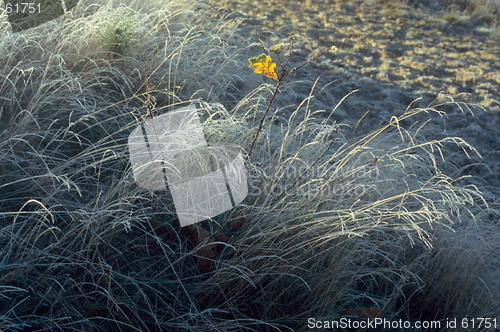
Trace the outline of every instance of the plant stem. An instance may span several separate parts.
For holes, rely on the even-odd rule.
[[[271,108],[272,103],[274,99],[280,90],[280,88],[290,82],[293,77],[290,78],[286,81],[283,79],[290,74],[295,72],[306,65],[317,59],[324,54],[332,49],[323,50],[321,53],[310,60],[305,62],[304,63],[288,72],[287,73],[287,69],[289,64],[289,60],[291,56],[291,52],[295,39],[292,39],[292,43],[289,52],[286,62],[283,66],[281,60],[279,61],[282,71],[281,75],[278,74],[278,83],[275,88],[267,104],[264,114],[260,120],[259,126],[253,140],[248,153],[249,158],[263,127],[265,119],[267,115]],[[266,54],[268,54],[261,40],[259,40]]]
[[[278,93],[281,86],[281,79],[276,86],[267,104],[266,109],[261,119],[260,120],[259,126],[256,133],[254,137],[248,153],[248,157],[250,157],[250,155],[260,134],[262,128],[266,117],[271,108],[272,103],[275,97]]]

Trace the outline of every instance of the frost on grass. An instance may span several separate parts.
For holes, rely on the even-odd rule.
[[[147,31],[138,44],[131,43],[127,55],[108,57],[97,32],[119,11],[110,1],[110,6],[78,5],[74,17],[45,24],[20,34],[2,30],[0,68],[0,291],[0,330],[102,330],[235,331],[300,330],[308,317],[337,319],[356,308],[380,308],[384,318],[411,319],[457,317],[483,317],[498,312],[498,288],[492,287],[492,280],[498,280],[498,271],[490,267],[499,246],[494,227],[484,221],[489,211],[477,188],[460,186],[460,182],[440,172],[440,147],[444,144],[459,144],[468,153],[475,152],[459,138],[427,142],[418,133],[420,127],[405,128],[399,119],[387,119],[387,126],[370,134],[360,135],[332,121],[328,112],[315,110],[308,102],[300,103],[288,118],[281,117],[278,109],[271,109],[248,163],[250,197],[242,205],[185,234],[175,225],[175,213],[169,192],[147,192],[135,186],[125,147],[128,134],[149,117],[145,104],[145,78],[150,78],[153,115],[161,114],[204,93],[209,101],[224,99],[247,64],[246,58],[236,61],[238,37],[219,26],[211,32],[210,25],[187,25],[185,17],[204,22],[194,10],[131,2],[130,8],[139,31]],[[248,150],[268,102],[265,85],[227,109],[216,103],[201,103],[204,132],[209,143],[232,142]],[[413,110],[402,115],[406,117],[425,110]],[[143,62],[143,52],[152,56]]]

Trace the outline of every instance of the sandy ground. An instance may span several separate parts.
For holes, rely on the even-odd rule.
[[[439,95],[445,99],[452,96],[455,100],[479,105],[463,113],[457,108],[447,107],[443,109],[448,113],[444,122],[438,117],[434,117],[435,128],[426,134],[429,139],[456,136],[462,137],[479,151],[482,157],[474,156],[470,159],[456,153],[456,149],[450,148],[451,160],[467,174],[478,177],[467,182],[483,186],[488,200],[497,202],[500,195],[500,138],[498,134],[500,122],[500,37],[476,31],[481,22],[470,20],[450,23],[442,19],[442,13],[435,8],[423,7],[418,8],[389,1],[364,0],[352,1],[296,1],[258,0],[250,1],[228,0],[211,0],[210,4],[229,17],[243,19],[238,32],[251,36],[257,33],[270,45],[293,35],[302,35],[305,39],[298,39],[292,56],[298,63],[333,45],[339,48],[337,55],[327,54],[317,60],[302,71],[298,78],[313,80],[320,76],[319,87],[332,83],[324,90],[323,97],[315,99],[315,108],[332,109],[349,91],[360,90],[345,101],[335,112],[335,120],[353,125],[366,111],[370,111],[362,126],[366,131],[389,121],[391,116],[403,113],[411,102],[421,97],[413,106],[424,107],[430,105]],[[307,96],[310,88],[295,92],[298,101]]]

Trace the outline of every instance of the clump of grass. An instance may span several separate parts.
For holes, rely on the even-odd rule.
[[[475,27],[477,31],[483,33],[488,32],[495,38],[495,31],[500,21],[500,0],[449,0],[437,2],[438,1],[412,1],[409,3],[415,6],[423,6],[428,7],[432,15],[437,12],[441,14],[442,19],[450,23],[457,23],[465,25],[469,25]]]
[[[479,191],[474,186],[462,187],[439,171],[434,151],[440,151],[442,144],[457,144],[467,151],[474,149],[458,138],[427,142],[418,135],[426,126],[404,129],[399,125],[404,119],[425,112],[436,112],[447,103],[431,105],[425,109],[412,109],[373,133],[351,138],[348,131],[329,121],[327,111],[314,111],[305,105],[299,106],[281,127],[270,125],[260,135],[252,158],[253,192],[243,213],[251,219],[215,261],[215,271],[197,292],[205,308],[217,308],[221,313],[219,317],[263,318],[291,331],[303,330],[308,317],[329,320],[344,318],[347,311],[357,307],[380,307],[384,317],[413,321],[425,319],[443,322],[449,317],[477,317],[497,311],[498,285],[492,282],[489,268],[477,258],[493,255],[497,243],[491,246],[486,237],[490,225],[474,226],[480,211],[488,210]],[[251,122],[255,114],[244,110],[267,107],[256,100],[248,100],[236,110],[238,117]],[[461,261],[443,261],[454,255],[460,255]],[[466,236],[468,242],[455,241]],[[480,278],[489,274],[487,283]],[[423,309],[432,303],[433,310]],[[258,330],[273,330],[260,326]],[[232,222],[230,216],[223,224]],[[456,292],[464,287],[467,292]]]
[[[448,11],[443,14],[442,18],[449,23],[455,23],[459,21],[459,17],[456,13],[449,11]]]
[[[379,307],[382,317],[409,320],[499,316],[498,272],[492,262],[499,243],[492,235],[497,228],[486,220],[494,211],[484,202],[480,191],[440,172],[438,161],[443,144],[455,144],[468,154],[476,151],[458,137],[426,142],[420,134],[427,125],[403,127],[404,120],[452,105],[463,107],[452,100],[407,111],[372,133],[361,133],[331,120],[332,111],[314,109],[315,90],[287,116],[268,99],[271,94],[278,98],[287,86],[261,85],[228,110],[221,105],[234,103],[235,98],[224,91],[232,91],[246,67],[246,59],[240,59],[242,40],[232,31],[192,10],[160,3],[131,3],[130,10],[139,26],[148,28],[142,55],[135,47],[123,62],[109,61],[93,47],[101,42],[94,32],[113,16],[116,5],[111,1],[105,6],[80,3],[71,20],[49,23],[22,34],[1,32],[0,46],[6,53],[0,60],[0,256],[0,330],[148,331],[229,331],[306,330],[307,318],[332,319],[347,317],[350,309],[361,307]],[[203,241],[192,242],[192,235],[179,228],[169,192],[147,192],[135,186],[127,154],[127,135],[148,117],[148,107],[154,117],[186,102],[199,102],[208,142],[233,142],[246,150],[250,193],[245,203],[199,226],[207,235]],[[214,251],[214,257],[199,257],[203,247]],[[209,263],[204,271],[196,262],[202,258]],[[194,98],[203,95],[208,103]]]
[[[140,25],[149,28],[139,50],[131,48],[129,57],[120,62],[109,61],[97,46],[101,43],[97,31],[114,17],[119,7],[111,2],[105,6],[81,2],[61,23],[53,21],[20,33],[13,33],[2,24],[0,47],[3,53],[0,62],[0,239],[1,246],[0,273],[0,330],[96,330],[107,331],[128,328],[139,330],[181,329],[189,325],[183,313],[192,313],[189,293],[177,294],[179,290],[189,286],[184,274],[195,276],[183,237],[162,242],[157,230],[174,212],[169,197],[137,191],[128,165],[127,134],[146,118],[146,80],[149,86],[147,96],[154,99],[154,113],[158,114],[201,93],[208,99],[225,100],[226,91],[238,80],[234,58],[242,49],[231,44],[238,39],[219,22],[194,12],[188,4],[159,3],[131,4],[136,8],[129,10]],[[172,250],[177,258],[170,261],[164,255]]]
[[[481,21],[488,25],[497,25],[500,21],[500,1],[496,0],[487,0],[483,1],[479,0],[449,0],[448,3],[455,6],[460,10],[470,15],[472,19],[476,19]]]
[[[489,35],[494,38],[499,38],[500,36],[500,27],[498,26],[489,26],[491,27],[484,26],[480,26],[475,29],[478,33],[485,34]]]

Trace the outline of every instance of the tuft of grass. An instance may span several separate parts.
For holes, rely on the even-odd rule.
[[[137,330],[186,329],[192,321],[184,315],[192,312],[190,293],[181,290],[193,282],[185,279],[196,275],[191,253],[182,235],[163,241],[160,234],[171,234],[163,223],[174,215],[171,198],[165,195],[139,191],[134,184],[127,153],[127,138],[131,130],[148,118],[145,102],[152,99],[154,114],[160,114],[186,100],[196,100],[198,94],[210,99],[231,100],[226,91],[239,81],[235,58],[242,50],[238,38],[219,21],[198,13],[187,3],[131,3],[127,11],[140,27],[146,28],[140,49],[129,47],[128,56],[120,61],[110,61],[98,46],[102,43],[99,33],[122,9],[118,3],[82,2],[60,21],[52,21],[22,32],[12,32],[7,24],[1,25],[0,94],[0,293],[0,330],[46,330],[105,331],[125,329]]]
[[[479,26],[481,27],[478,27],[474,30],[482,34],[486,34],[489,35],[494,38],[499,38],[500,36],[500,27],[498,26],[492,26],[488,27],[484,26]]]
[[[409,3],[415,6],[423,6],[429,9],[428,14],[433,15],[437,12],[442,14],[441,18],[450,23],[456,23],[473,26],[480,32],[490,28],[493,33],[500,21],[500,0],[449,0],[437,2],[438,1],[412,1]],[[492,36],[495,36],[494,32]]]
[[[498,244],[490,245],[487,239],[489,225],[477,224],[480,211],[490,211],[476,187],[461,187],[452,179],[440,172],[435,154],[443,144],[456,144],[466,151],[475,150],[461,139],[455,138],[428,142],[421,139],[419,134],[426,125],[405,129],[398,125],[405,119],[426,112],[436,112],[448,103],[431,105],[427,108],[410,110],[373,133],[357,136],[328,121],[328,112],[310,110],[307,99],[280,127],[269,125],[259,137],[251,163],[253,190],[243,213],[251,219],[215,262],[215,270],[199,288],[197,294],[206,308],[216,308],[222,312],[220,317],[260,318],[280,325],[283,330],[303,331],[308,317],[332,321],[346,316],[346,312],[357,307],[380,307],[384,317],[413,321],[425,319],[445,322],[447,317],[476,317],[498,311],[498,285],[492,281],[487,257],[493,257]],[[237,118],[252,121],[255,115],[245,109],[267,109],[255,99],[241,103]],[[262,331],[272,331],[272,327],[258,327]],[[460,261],[449,257],[460,255]],[[241,137],[252,138],[251,132]],[[221,225],[231,223],[231,217]],[[481,279],[488,274],[488,282]]]
[[[446,1],[451,5],[455,6],[460,10],[470,15],[472,19],[480,20],[481,21],[488,25],[497,25],[500,21],[500,0],[450,0]]]
[[[442,18],[449,23],[455,23],[459,21],[459,17],[456,13],[448,11],[443,14]]]
[[[116,56],[124,56],[128,54],[132,48],[138,45],[140,38],[145,33],[138,27],[138,23],[126,8],[119,8],[113,18],[109,21],[104,23],[103,27],[101,29],[99,38],[106,52],[110,52]]]

